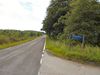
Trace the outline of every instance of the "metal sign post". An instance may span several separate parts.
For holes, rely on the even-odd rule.
[[[85,36],[83,34],[82,46],[83,49],[85,46]]]
[[[70,39],[78,41],[82,42],[81,43],[82,48],[86,47],[85,46],[85,36],[83,35],[84,36],[76,35],[72,35],[70,38]]]

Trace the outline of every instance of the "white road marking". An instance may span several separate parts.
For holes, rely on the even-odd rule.
[[[43,60],[41,58],[40,63],[41,65],[43,61]]]
[[[38,72],[38,75],[40,75],[40,72]]]
[[[43,49],[42,53],[43,52],[40,62],[41,65],[43,62],[43,57],[45,52],[46,46],[46,38],[45,40]],[[38,75],[40,75],[40,71],[39,70]]]
[[[42,54],[42,59],[44,55],[45,54]]]

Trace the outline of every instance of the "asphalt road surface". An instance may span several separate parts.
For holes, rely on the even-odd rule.
[[[2,50],[0,50],[0,75],[100,75],[100,67],[96,67],[87,65],[81,64],[74,62],[66,60],[64,60],[49,54],[44,51],[45,45],[44,47],[45,43],[45,36],[44,36],[42,37],[41,37],[37,39],[24,44],[18,46],[12,47]]]
[[[43,60],[39,73],[39,75],[100,75],[100,67],[92,66],[87,65],[78,63],[77,62],[73,62],[68,60],[64,60],[54,56],[45,52],[43,57],[42,60]]]
[[[39,38],[35,40],[29,42],[18,46],[8,48],[0,51],[0,75],[38,75],[38,73],[40,66],[40,60],[42,56],[43,46],[44,48],[45,37],[40,37],[42,38]]]

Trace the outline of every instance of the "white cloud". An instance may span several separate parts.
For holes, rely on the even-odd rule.
[[[2,0],[2,1],[0,0],[0,29],[11,29],[26,30],[40,30],[42,27],[42,23],[41,25],[43,18],[44,20],[44,18],[46,14],[45,11],[46,13],[46,8],[49,4],[50,1],[48,0]]]

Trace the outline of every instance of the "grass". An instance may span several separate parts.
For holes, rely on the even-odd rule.
[[[70,47],[66,45],[65,44],[65,43],[58,41],[52,40],[48,38],[47,39],[47,46],[46,44],[47,51],[57,56],[67,59],[77,61],[83,63],[91,63],[96,65],[100,65],[100,48],[99,47],[85,46],[87,47],[83,49],[79,46]]]
[[[5,44],[1,44],[0,47],[0,49],[2,49],[14,46],[19,45],[24,43],[35,39],[35,37],[31,37],[33,38],[30,38],[23,40],[15,42],[10,42]]]

